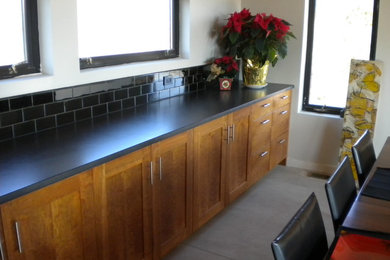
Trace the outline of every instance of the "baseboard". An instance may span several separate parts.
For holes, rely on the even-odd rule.
[[[335,169],[336,169],[337,165],[322,164],[304,161],[298,160],[292,158],[288,158],[287,161],[287,166],[304,169],[309,171],[326,175],[331,176]]]

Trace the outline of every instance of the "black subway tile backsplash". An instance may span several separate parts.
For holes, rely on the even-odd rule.
[[[114,94],[115,98],[115,100],[119,100],[124,99],[128,97],[128,93],[127,89],[119,89],[121,90],[116,90]]]
[[[88,119],[91,118],[92,115],[92,111],[91,107],[86,107],[88,108],[79,109],[81,110],[76,110],[75,113],[76,121],[80,121],[84,119]]]
[[[130,97],[137,96],[141,95],[141,89],[138,85],[137,87],[133,87],[128,89],[128,96]]]
[[[49,92],[42,93],[36,94],[35,93],[32,97],[33,104],[34,106],[37,105],[48,103],[49,103],[53,102],[53,92],[51,91]]]
[[[44,107],[43,105],[39,105],[39,106],[28,107],[28,108],[23,109],[24,119],[24,121],[26,121],[39,118],[44,116]]]
[[[64,112],[64,103],[62,102],[55,102],[57,103],[53,103],[45,104],[45,112],[46,116],[62,113]]]
[[[7,112],[0,114],[0,127],[2,127],[19,123],[23,121],[23,119],[22,110],[18,110],[14,111]]]
[[[0,100],[0,113],[9,111],[10,109],[9,104],[9,100],[7,99],[3,100]]]
[[[145,84],[147,85],[143,85],[141,88],[141,91],[143,95],[146,94],[152,93],[153,91],[153,89],[152,84]]]
[[[31,106],[32,104],[32,99],[31,95],[27,95],[25,96],[19,97],[10,99],[10,107],[12,110],[17,109],[18,109]]]
[[[74,99],[66,101],[65,104],[65,110],[67,111],[71,111],[82,108],[82,99],[80,98],[76,99]]]
[[[159,92],[160,96],[160,99],[168,98],[169,96],[169,89],[165,90]]]
[[[136,106],[142,105],[147,103],[147,95],[143,95],[141,96],[137,96],[136,99]]]
[[[105,103],[110,102],[114,100],[114,95],[112,91],[108,91],[110,92],[107,92],[99,94],[99,99],[100,103]]]
[[[122,102],[122,108],[124,109],[131,108],[135,106],[135,101],[134,97],[129,97],[131,98],[123,99]]]
[[[41,118],[36,120],[36,125],[37,131],[42,131],[42,130],[54,128],[56,125],[55,116],[48,116],[50,117]]]
[[[83,101],[83,107],[91,107],[91,106],[99,104],[99,95],[95,94],[97,95],[93,95],[87,96],[82,99]]]
[[[6,127],[0,128],[0,141],[10,139],[14,136],[13,135],[12,126],[10,126]]]
[[[92,111],[93,117],[94,117],[108,113],[107,112],[107,104],[105,103],[106,104],[97,105],[92,107]]]
[[[34,121],[29,121],[14,125],[14,133],[15,137],[21,136],[23,135],[30,134],[35,132],[35,126]]]
[[[169,71],[112,80],[54,90],[14,97],[0,99],[0,141],[1,141],[36,132],[95,117],[109,113],[160,100],[166,98],[201,90],[206,88],[205,79],[208,76],[204,73],[203,66],[186,69]],[[166,81],[164,86],[164,78],[168,76],[173,80]]]
[[[115,101],[108,103],[108,112],[112,112],[121,110],[122,108],[122,103],[119,99],[118,101]]]
[[[56,115],[57,119],[57,126],[59,126],[71,123],[75,121],[75,112],[73,111],[69,111],[71,112],[67,112],[60,114]]]

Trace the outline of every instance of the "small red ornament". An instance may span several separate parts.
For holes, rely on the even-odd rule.
[[[219,81],[220,90],[231,90],[233,79],[234,78],[225,78],[221,77],[220,76]]]

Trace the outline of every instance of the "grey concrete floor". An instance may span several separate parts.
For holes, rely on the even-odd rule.
[[[320,206],[326,229],[329,246],[334,236],[330,212],[324,188],[325,179],[316,177],[301,169],[282,166],[277,166],[276,168],[217,216],[199,230],[167,256],[163,260],[224,260],[228,259],[241,260],[274,260],[271,249],[270,244],[313,191],[316,195]]]

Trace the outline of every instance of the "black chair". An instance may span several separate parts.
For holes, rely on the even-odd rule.
[[[356,142],[353,146],[352,149],[353,158],[355,163],[356,168],[358,177],[359,187],[361,188],[367,176],[376,160],[375,152],[374,149],[369,131],[370,130],[366,130],[360,138]]]
[[[272,243],[271,245],[275,260],[318,260],[323,259],[327,252],[328,247],[324,224],[318,203],[315,195],[313,192],[303,205],[285,227],[282,231]]]
[[[351,206],[357,195],[356,187],[349,158],[346,155],[343,160],[333,174],[329,179],[325,185],[325,189],[328,200],[334,228],[336,234],[339,226],[341,225]]]

